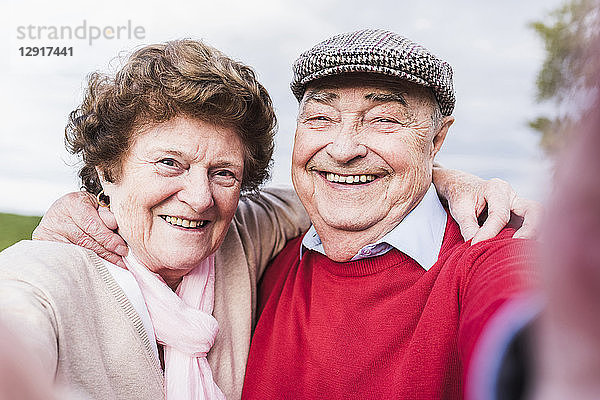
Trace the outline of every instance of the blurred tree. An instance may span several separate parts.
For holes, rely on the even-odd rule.
[[[573,123],[585,108],[591,95],[600,87],[597,74],[592,72],[600,70],[600,55],[597,50],[589,51],[599,33],[600,0],[571,0],[563,6],[549,13],[545,21],[537,21],[529,24],[545,42],[546,58],[537,77],[537,100],[553,103],[556,111],[554,116],[541,116],[529,122],[530,127],[541,133],[541,146],[551,155],[561,148]]]

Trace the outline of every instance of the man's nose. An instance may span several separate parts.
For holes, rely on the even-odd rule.
[[[201,213],[211,208],[214,204],[213,190],[208,175],[206,171],[190,171],[182,184],[182,187],[177,196],[179,200],[186,203],[197,213]]]
[[[345,124],[336,135],[333,141],[327,145],[326,150],[329,155],[335,160],[341,163],[346,163],[356,158],[361,158],[367,156],[367,150],[366,146],[360,143],[357,130],[357,127],[352,124]]]

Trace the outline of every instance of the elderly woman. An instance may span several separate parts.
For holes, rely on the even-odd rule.
[[[93,73],[82,106],[71,114],[65,137],[70,150],[84,160],[80,175],[85,191],[96,195],[99,204],[110,208],[130,252],[125,261],[129,270],[121,269],[80,246],[55,242],[23,241],[0,253],[0,319],[18,332],[51,376],[94,399],[153,399],[240,398],[255,311],[256,283],[266,265],[288,240],[307,229],[309,222],[294,194],[288,190],[263,190],[262,195],[240,199],[240,192],[254,192],[266,178],[272,153],[275,118],[270,98],[250,68],[232,60],[212,48],[195,41],[183,40],[148,46],[136,51],[114,78]]]
[[[275,119],[270,97],[249,68],[196,41],[184,40],[161,45],[150,45],[135,52],[114,78],[93,73],[82,105],[72,113],[66,131],[67,147],[84,161],[79,174],[84,187],[112,211],[130,251],[129,272],[112,265],[82,247],[48,242],[20,242],[0,255],[0,308],[7,325],[16,328],[36,353],[50,375],[79,389],[94,399],[162,399],[164,385],[168,398],[208,398],[239,397],[251,334],[256,280],[269,260],[292,238],[308,227],[308,221],[292,192],[279,190],[264,191],[260,198],[238,202],[241,191],[252,192],[265,180],[272,154]]]

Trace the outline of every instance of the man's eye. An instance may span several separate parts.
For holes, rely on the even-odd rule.
[[[303,116],[302,116],[301,120],[305,123],[309,123],[318,124],[330,122],[333,120],[330,116],[321,114],[308,114]]]
[[[396,124],[399,123],[398,121],[393,119],[387,118],[379,118],[375,120],[375,122],[388,123],[392,123]]]

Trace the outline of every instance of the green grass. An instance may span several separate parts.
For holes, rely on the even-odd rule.
[[[31,233],[38,224],[42,217],[30,216],[25,216],[12,214],[0,213],[0,251],[23,239],[31,239]]]

